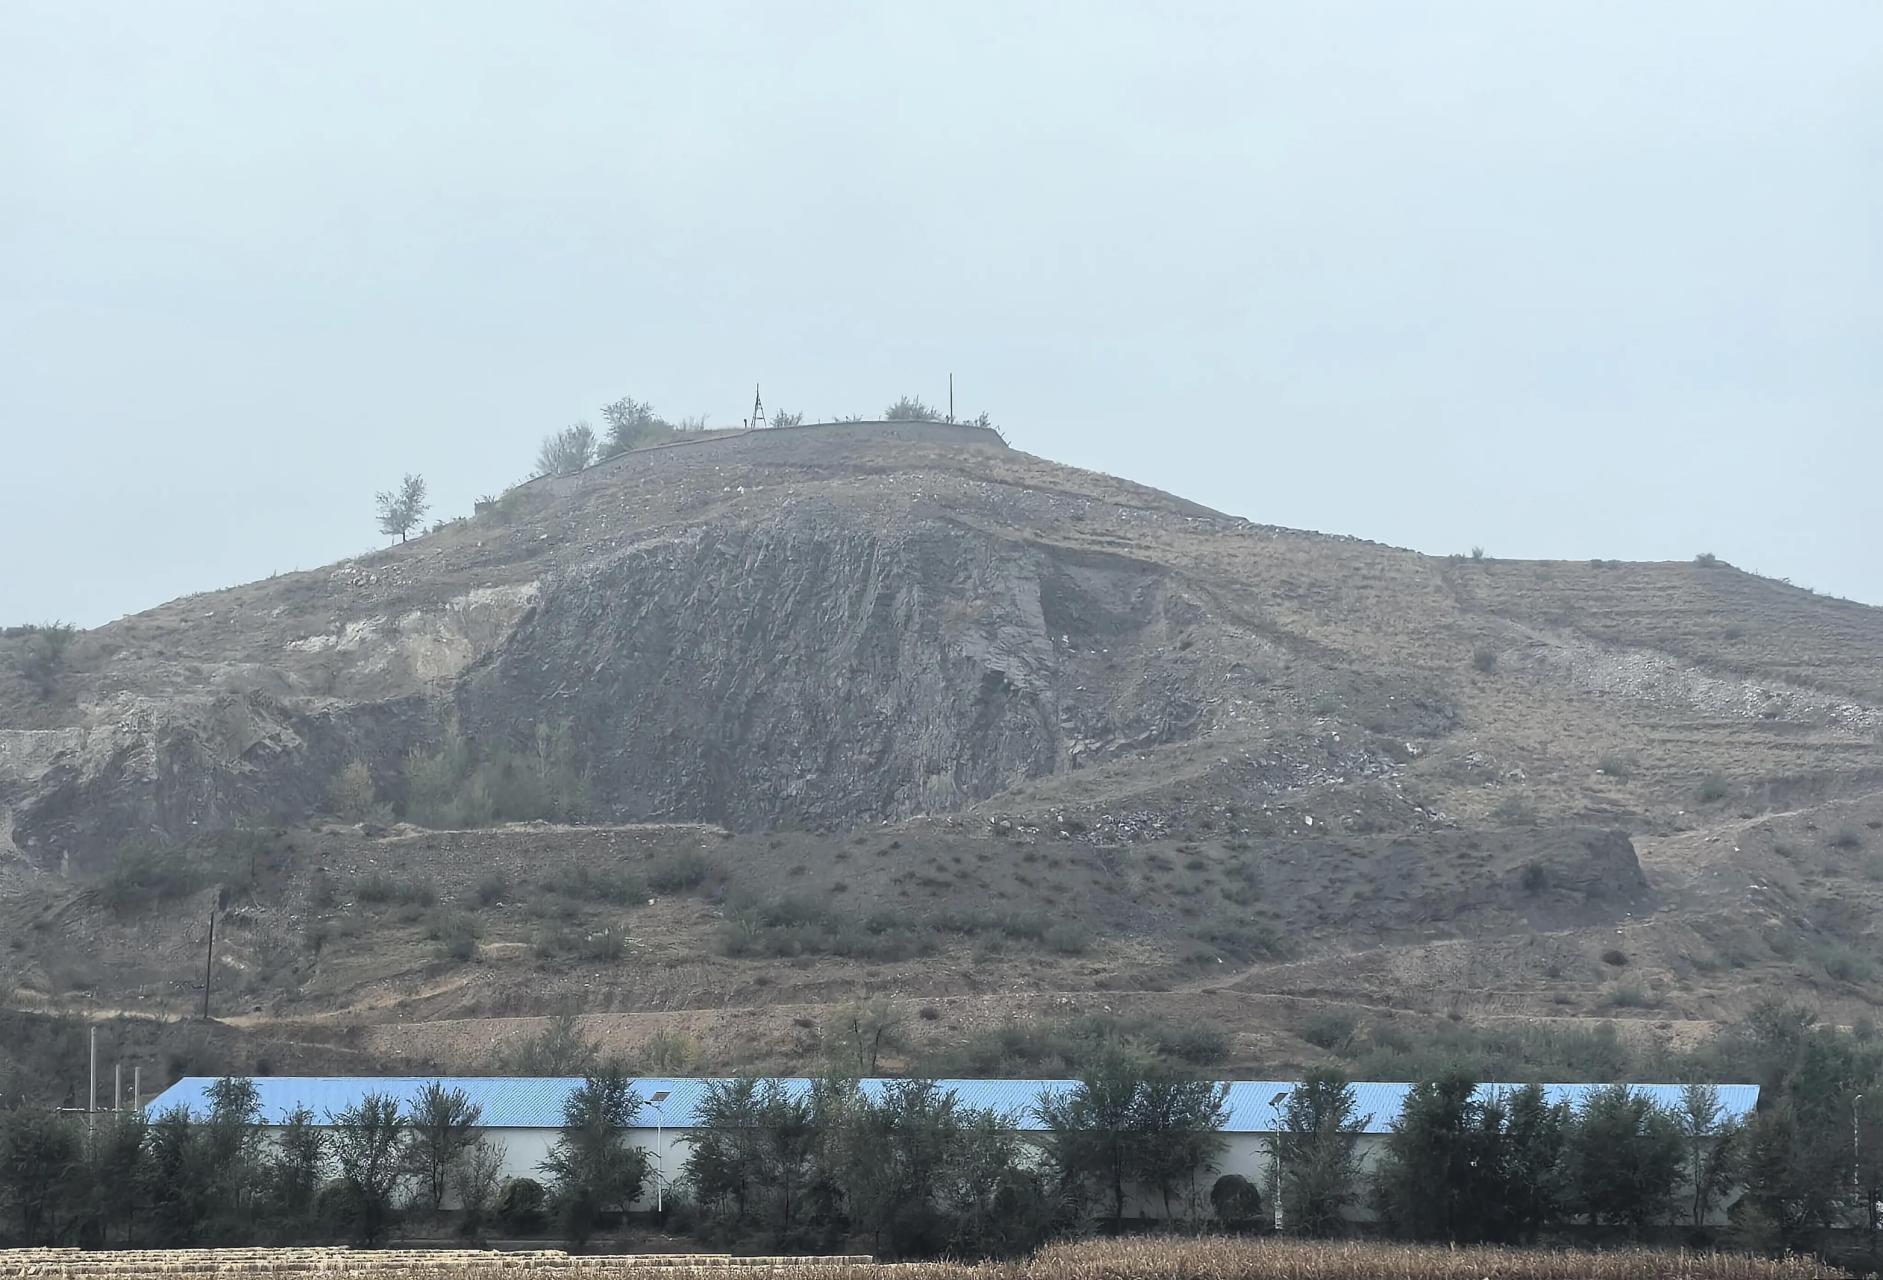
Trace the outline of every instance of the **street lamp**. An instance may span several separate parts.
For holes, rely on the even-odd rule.
[[[1282,1190],[1282,1165],[1279,1141],[1279,1109],[1289,1095],[1286,1090],[1273,1095],[1269,1102],[1275,1127],[1271,1134],[1271,1153],[1274,1166],[1273,1211],[1274,1229],[1278,1235],[1284,1228]]]
[[[664,1116],[661,1105],[670,1097],[670,1090],[661,1090],[652,1094],[648,1101],[655,1111],[657,1120],[656,1139],[656,1210],[658,1215],[664,1212],[664,1146],[663,1142]]]

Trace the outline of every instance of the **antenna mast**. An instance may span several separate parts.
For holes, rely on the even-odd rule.
[[[750,429],[758,429],[762,424],[767,426],[759,389],[759,385],[755,382],[755,400],[753,413],[749,423]]]

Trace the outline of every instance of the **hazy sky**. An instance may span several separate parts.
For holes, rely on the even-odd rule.
[[[1450,553],[1477,543],[1506,556],[1686,558],[1701,550],[1826,591],[1883,602],[1883,4],[1877,0],[1227,4],[387,2],[3,0],[0,10],[0,623],[60,617],[91,625],[184,593],[320,563],[376,545],[371,493],[416,469],[447,516],[525,473],[539,437],[624,394],[734,423],[761,379],[768,403],[820,416],[876,410],[904,391],[987,409],[1027,451],[1144,481],[1247,517]]]

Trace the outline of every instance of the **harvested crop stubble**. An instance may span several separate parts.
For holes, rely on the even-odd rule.
[[[973,1266],[945,1263],[922,1263],[896,1267],[897,1280],[1819,1280],[1848,1274],[1806,1258],[1774,1260],[1736,1254],[1626,1250],[1598,1253],[1465,1248],[1456,1249],[1376,1243],[1318,1243],[1286,1241],[1150,1239],[1082,1242],[1048,1247],[1029,1259]],[[835,1266],[804,1273],[805,1280],[865,1280],[876,1268]]]
[[[1733,1254],[1631,1250],[1596,1253],[1280,1241],[1147,1239],[1085,1242],[1048,1247],[1029,1259],[971,1265],[938,1262],[897,1265],[897,1280],[1827,1280],[1848,1274],[1804,1258],[1773,1260]],[[514,1280],[518,1272],[553,1273],[596,1280],[655,1271],[666,1277],[789,1274],[793,1280],[880,1280],[884,1270],[863,1257],[737,1257],[705,1254],[572,1256],[561,1252],[498,1253],[462,1250],[361,1252],[312,1248],[98,1252],[56,1249],[0,1251],[0,1278],[108,1277],[114,1280],[221,1280],[250,1275],[376,1276],[406,1280]]]
[[[870,1270],[868,1255],[734,1257],[726,1254],[649,1254],[573,1256],[563,1251],[387,1250],[363,1251],[335,1248],[233,1248],[89,1252],[75,1249],[0,1250],[0,1280],[80,1280],[94,1276],[116,1280],[225,1280],[245,1276],[321,1276],[343,1280],[355,1276],[389,1280],[512,1280],[520,1272],[597,1278],[656,1272],[668,1277],[696,1274],[723,1277],[728,1273]]]

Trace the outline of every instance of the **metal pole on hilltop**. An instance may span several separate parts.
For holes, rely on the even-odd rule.
[[[86,1111],[87,1115],[87,1137],[89,1142],[92,1132],[97,1100],[97,1046],[96,1026],[90,1028],[89,1043],[89,1085]]]

